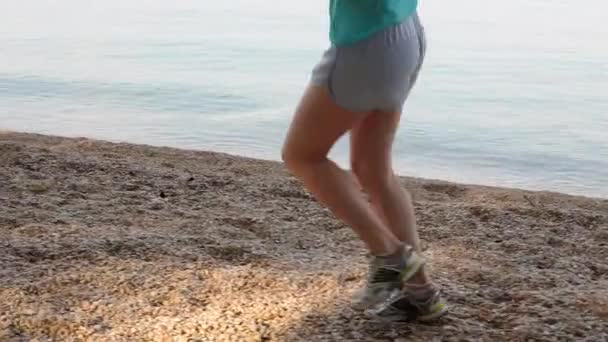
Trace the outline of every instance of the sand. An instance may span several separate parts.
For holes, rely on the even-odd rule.
[[[364,282],[367,254],[353,233],[318,204],[280,164],[214,153],[7,132],[0,132],[0,341],[381,341],[608,341],[608,201],[559,194],[463,185],[403,177],[402,183],[413,192],[424,249],[436,282],[441,285],[451,305],[451,314],[435,324],[407,324],[391,325],[371,320],[348,307],[355,290]]]

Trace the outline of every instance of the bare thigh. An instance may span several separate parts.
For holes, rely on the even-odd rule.
[[[342,108],[335,104],[326,87],[311,85],[306,90],[299,105],[287,134],[283,148],[283,158],[286,163],[302,161],[306,162],[317,161],[326,157],[337,140],[348,131],[359,121],[366,116],[366,113],[356,113]]]

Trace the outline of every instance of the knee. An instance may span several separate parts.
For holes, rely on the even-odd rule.
[[[301,164],[301,161],[297,154],[286,144],[284,144],[281,151],[281,158],[284,164],[289,171],[293,172],[297,167],[297,165]]]
[[[289,171],[293,174],[298,177],[302,176],[305,172],[313,167],[316,161],[316,158],[296,148],[291,147],[289,144],[285,144],[282,149],[281,153],[281,157],[284,164]]]

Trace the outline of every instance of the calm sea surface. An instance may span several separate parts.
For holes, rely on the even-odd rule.
[[[293,110],[312,68],[327,45],[327,0],[290,1],[244,0],[221,1],[193,0],[84,1],[80,0],[0,0],[0,128],[72,136],[87,136],[112,140],[218,151],[269,159],[278,159],[281,142]],[[425,68],[409,102],[395,148],[396,167],[401,174],[463,182],[558,191],[593,196],[608,197],[608,29],[606,1],[561,0],[460,1],[422,0],[420,12],[427,30],[429,47]],[[346,166],[348,146],[344,138],[331,154]]]

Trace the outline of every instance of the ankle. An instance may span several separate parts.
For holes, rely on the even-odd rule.
[[[391,249],[389,249],[389,252],[374,254],[375,257],[386,260],[390,263],[396,263],[402,260],[403,259],[406,247],[402,244],[397,244],[396,246]]]
[[[402,255],[404,250],[404,245],[398,240],[387,239],[377,246],[382,248],[377,248],[373,249],[368,246],[370,254],[375,257],[379,258],[388,259],[392,259],[393,257]]]
[[[388,253],[386,253],[383,255],[380,256],[382,257],[389,258],[403,255],[404,252],[406,248],[404,244],[400,242],[394,245],[393,248],[390,249]]]

